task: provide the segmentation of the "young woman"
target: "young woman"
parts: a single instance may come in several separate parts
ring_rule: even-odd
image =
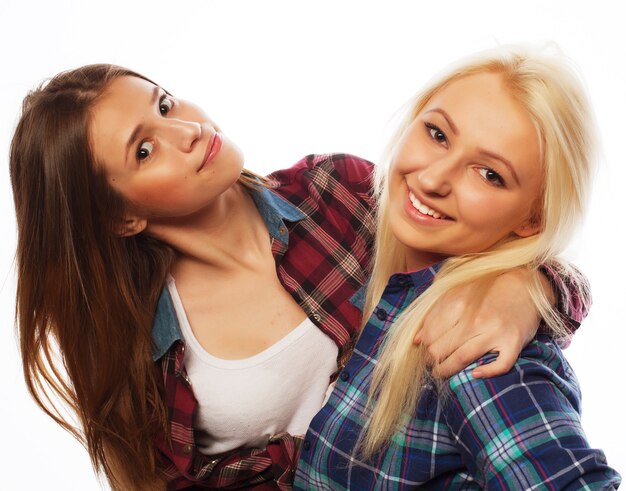
[[[96,469],[103,470],[114,489],[149,489],[243,485],[271,488],[290,485],[299,441],[290,436],[304,433],[312,416],[321,408],[328,387],[351,354],[362,312],[349,301],[368,277],[373,238],[371,164],[353,156],[311,156],[265,180],[244,170],[242,153],[196,105],[178,99],[138,73],[107,65],[91,65],[59,74],[27,96],[11,147],[11,175],[18,222],[18,273],[17,314],[26,382],[37,401],[54,419],[85,442]],[[511,333],[506,322],[498,327],[505,344],[494,345],[489,333],[466,349],[433,350],[441,360],[457,351],[477,357],[495,348],[512,352],[536,331],[536,311],[525,292],[523,270],[509,273],[509,282],[492,294],[494,317],[508,312],[494,305],[514,303],[524,314]],[[557,284],[561,312],[576,322],[584,309],[584,287]],[[57,396],[77,413],[81,430],[73,429],[57,412],[53,402]]]
[[[471,376],[472,365],[441,384],[430,378],[424,349],[412,345],[429,311],[446,291],[472,282],[476,304],[483,300],[483,286],[509,268],[523,268],[535,276],[542,261],[556,261],[583,211],[591,180],[593,145],[589,107],[578,80],[559,56],[515,48],[503,48],[477,56],[454,67],[419,94],[390,154],[389,166],[377,176],[378,230],[372,275],[368,284],[364,310],[366,323],[349,362],[344,368],[326,406],[314,418],[304,440],[294,487],[319,490],[444,489],[613,489],[619,485],[619,475],[608,467],[603,452],[589,447],[580,423],[580,392],[574,375],[555,342],[540,334],[524,349],[511,371],[495,378],[477,380]],[[544,323],[559,331],[562,321],[548,303],[536,281],[528,284]],[[477,363],[489,363],[490,354]]]

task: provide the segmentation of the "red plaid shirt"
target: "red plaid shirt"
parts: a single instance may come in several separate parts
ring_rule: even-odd
[[[372,215],[371,180],[372,164],[356,157],[341,155],[307,156],[288,170],[276,172],[269,177],[278,183],[273,190],[263,189],[253,192],[253,196],[270,232],[278,276],[285,289],[292,295],[315,324],[337,344],[339,351],[337,373],[349,358],[362,313],[348,301],[366,281],[374,230]],[[194,440],[193,415],[197,405],[183,365],[184,344],[169,294],[165,288],[159,302],[153,330],[155,342],[155,358],[162,368],[171,424],[171,442],[159,441],[162,468],[168,479],[168,489],[180,489],[188,487],[236,489],[241,484],[258,489],[290,489],[300,440],[284,433],[273,437],[264,449],[246,449],[223,456],[206,456],[198,451]],[[219,472],[213,470],[219,461]]]
[[[339,349],[337,374],[351,355],[362,314],[350,301],[367,280],[374,235],[371,190],[372,163],[347,155],[310,155],[289,169],[273,173],[269,177],[278,183],[273,190],[263,189],[253,192],[253,196],[270,232],[278,276],[285,289],[293,296],[313,322],[336,343]],[[207,456],[198,451],[194,437],[193,417],[197,404],[183,364],[184,344],[169,292],[165,288],[158,304],[153,330],[155,344],[154,359],[162,368],[167,404],[169,411],[171,437],[167,442],[163,437],[157,440],[162,471],[168,482],[168,489],[245,489],[261,490],[291,489],[301,438],[282,433],[271,438],[266,448],[237,450],[224,455]],[[561,295],[558,302],[562,313],[569,318],[573,332],[587,312],[588,300],[586,285],[571,285],[556,272],[548,271]]]

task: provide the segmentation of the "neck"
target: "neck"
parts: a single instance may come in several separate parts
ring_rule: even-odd
[[[269,242],[268,230],[252,198],[241,185],[236,184],[220,196],[208,207],[194,214],[184,217],[151,220],[146,230],[148,234],[172,246],[178,254],[174,267],[193,263],[224,271],[244,267],[253,267],[256,261],[267,253]]]
[[[406,266],[406,271],[417,271],[431,266],[442,261],[447,258],[447,256],[413,249],[404,246],[405,250]]]

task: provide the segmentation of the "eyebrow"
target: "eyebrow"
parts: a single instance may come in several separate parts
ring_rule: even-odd
[[[140,133],[143,132],[144,125],[140,122],[133,130],[129,137],[127,141],[125,153],[125,162],[128,162],[128,154],[131,147],[137,138]],[[153,106],[156,102],[160,93],[161,89],[159,86],[155,86],[152,92],[151,100],[150,102],[150,106]]]
[[[425,114],[427,114],[431,112],[436,112],[442,115],[450,127],[453,133],[453,134],[457,135],[458,134],[458,130],[452,119],[445,110],[444,110],[440,108],[433,108],[426,112]]]

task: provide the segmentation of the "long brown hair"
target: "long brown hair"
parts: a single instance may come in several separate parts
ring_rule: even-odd
[[[156,489],[165,487],[157,470],[155,434],[169,432],[161,378],[152,359],[151,327],[158,298],[174,255],[170,247],[142,234],[132,237],[121,237],[116,233],[125,207],[123,200],[111,188],[95,163],[88,137],[90,110],[114,78],[127,75],[148,79],[128,69],[99,63],[60,73],[27,95],[11,145],[10,168],[18,227],[17,269],[18,277],[16,312],[25,380],[34,399],[49,415],[86,445],[96,471],[104,471],[114,489]],[[57,405],[59,399],[77,413],[80,429],[75,428],[61,413]]]

